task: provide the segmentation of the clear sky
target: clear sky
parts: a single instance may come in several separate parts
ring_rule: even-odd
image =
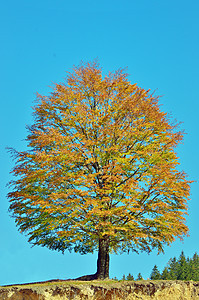
[[[6,184],[11,178],[9,172],[14,164],[6,150],[6,146],[14,147],[18,150],[25,150],[26,144],[24,140],[27,134],[25,127],[32,124],[32,108],[36,92],[48,95],[50,88],[54,82],[61,82],[66,75],[65,71],[70,71],[73,66],[79,64],[81,60],[88,61],[98,58],[104,73],[128,66],[129,80],[146,89],[156,90],[156,94],[162,95],[160,101],[163,110],[172,114],[173,118],[183,122],[182,127],[186,133],[183,144],[179,146],[177,150],[180,158],[181,168],[188,174],[190,179],[197,181],[192,185],[187,222],[190,229],[190,236],[183,241],[175,241],[170,247],[165,247],[165,253],[158,256],[156,251],[149,255],[144,253],[138,255],[134,253],[118,255],[111,255],[110,276],[121,278],[123,274],[132,273],[135,278],[140,271],[145,279],[150,276],[151,270],[156,263],[161,271],[169,259],[174,256],[178,257],[183,249],[186,256],[192,256],[195,252],[199,252],[198,184],[198,151],[199,145],[198,132],[199,96],[198,92],[199,76],[199,0],[194,0],[88,0],[35,0],[1,1],[0,8],[0,105],[1,139],[0,152],[0,285],[6,284],[39,281],[57,278],[64,279],[77,277],[81,275],[94,273],[96,269],[96,254],[81,255],[67,252],[63,255],[45,248],[37,247],[32,248],[27,242],[27,238],[18,232],[13,219],[9,216]]]

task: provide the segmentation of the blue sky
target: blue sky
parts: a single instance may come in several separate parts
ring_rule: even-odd
[[[0,102],[1,106],[0,113],[1,142],[0,147],[0,265],[0,285],[6,284],[39,281],[55,278],[72,278],[96,272],[96,254],[81,255],[67,252],[63,255],[45,248],[36,247],[32,248],[27,242],[27,238],[18,232],[13,219],[9,216],[6,184],[11,178],[9,172],[14,165],[4,147],[9,146],[21,150],[25,150],[26,125],[32,124],[32,108],[36,92],[47,95],[54,82],[61,82],[73,65],[77,65],[82,61],[88,61],[98,58],[104,72],[113,71],[119,68],[128,67],[129,79],[140,86],[146,89],[156,90],[156,94],[161,95],[160,101],[163,110],[172,114],[173,118],[183,122],[182,127],[186,133],[183,144],[177,148],[182,169],[188,174],[190,179],[197,181],[192,184],[187,223],[190,229],[190,237],[186,238],[183,243],[179,241],[174,242],[170,247],[165,247],[165,253],[158,256],[156,251],[149,255],[142,253],[138,255],[134,253],[118,255],[111,255],[110,276],[121,278],[123,274],[132,273],[135,278],[140,271],[146,280],[156,263],[161,271],[171,256],[178,256],[183,249],[186,256],[192,256],[199,248],[198,229],[199,225],[198,210],[198,166],[198,124],[199,102],[198,88],[199,76],[199,1],[171,0],[164,1],[156,0],[94,0],[76,0],[72,1],[62,0],[28,0],[20,1],[9,0],[0,2],[0,38],[1,42],[0,53]]]

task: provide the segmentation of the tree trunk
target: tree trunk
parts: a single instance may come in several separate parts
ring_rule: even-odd
[[[105,237],[105,238],[99,240],[98,258],[97,261],[97,272],[94,274],[82,276],[75,279],[76,280],[83,280],[88,281],[98,279],[105,279],[109,278],[109,238]]]
[[[96,275],[97,279],[102,279],[109,278],[109,239],[107,238],[103,238],[105,239],[100,239],[99,242],[98,258],[97,261],[97,270]]]

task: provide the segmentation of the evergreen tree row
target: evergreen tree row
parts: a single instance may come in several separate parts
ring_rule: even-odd
[[[183,251],[182,251],[178,259],[176,259],[176,257],[171,258],[168,262],[166,266],[161,273],[158,269],[157,265],[154,266],[151,273],[150,278],[152,280],[188,280],[199,281],[199,254],[195,253],[192,258],[186,258]],[[123,275],[122,280],[143,280],[141,273],[139,273],[136,279],[133,276],[130,272],[127,276]],[[114,280],[118,280],[115,276]]]
[[[161,274],[159,271],[157,265],[155,265],[151,272],[150,279],[155,280],[162,280],[160,279],[167,280],[188,280],[199,281],[199,254],[198,256],[196,252],[190,260],[190,258],[186,258],[183,251],[182,251],[177,261],[176,257],[172,258],[168,261],[167,265],[163,270]]]
[[[122,280],[125,280],[129,281],[134,280],[132,281],[137,280],[143,280],[143,278],[141,274],[142,273],[138,273],[137,277],[135,280],[134,277],[130,272],[127,276],[123,275]],[[115,277],[111,279],[115,280],[119,280]]]

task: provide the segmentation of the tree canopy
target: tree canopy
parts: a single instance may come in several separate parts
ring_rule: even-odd
[[[101,277],[108,277],[109,261],[109,252],[137,251],[142,250],[149,252],[154,248],[161,252],[164,246],[174,241],[176,237],[182,239],[188,232],[185,217],[189,197],[190,183],[186,178],[186,174],[178,169],[179,163],[175,148],[183,137],[183,132],[178,129],[178,124],[174,124],[167,114],[160,110],[157,96],[135,84],[131,84],[126,73],[122,69],[102,77],[102,71],[97,62],[93,62],[74,67],[72,72],[68,73],[65,83],[55,84],[52,93],[48,96],[38,95],[34,109],[34,124],[29,126],[27,139],[28,145],[27,150],[20,152],[10,149],[16,160],[16,164],[12,172],[17,178],[10,183],[12,190],[8,195],[10,202],[10,210],[20,231],[28,235],[30,243],[47,247],[58,251],[73,250],[83,254],[99,250],[98,267],[105,261],[105,271]]]

